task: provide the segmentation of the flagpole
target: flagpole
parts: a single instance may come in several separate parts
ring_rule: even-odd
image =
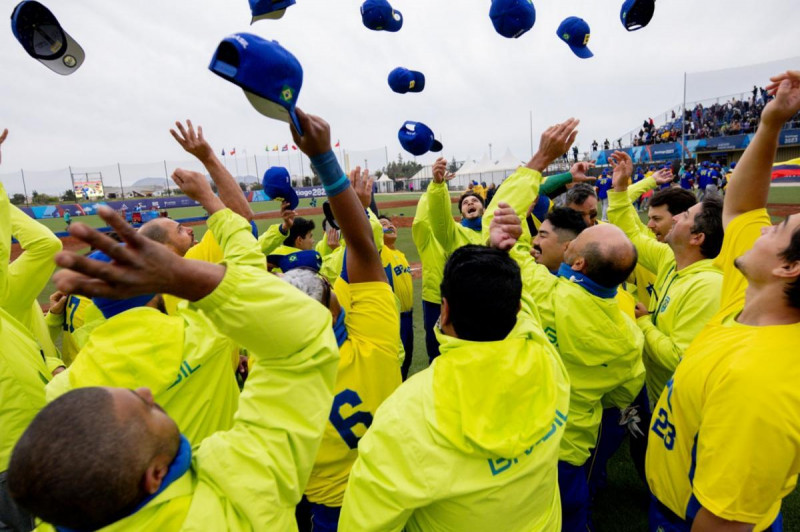
[[[258,156],[254,155],[254,160],[256,176],[256,183],[258,183],[259,179],[259,175],[260,173],[258,168],[257,157]]]
[[[239,174],[238,161],[238,157],[235,152],[235,147],[234,149],[234,153],[233,155],[235,164],[236,174],[236,178],[238,184]]]
[[[247,176],[246,177],[250,175],[249,170],[249,163],[247,154],[247,150],[245,149],[244,151],[246,167]],[[246,179],[245,177],[245,181],[246,183]]]

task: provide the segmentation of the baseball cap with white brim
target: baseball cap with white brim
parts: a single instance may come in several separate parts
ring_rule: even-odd
[[[33,0],[25,0],[17,5],[11,15],[12,32],[28,54],[56,73],[63,75],[69,75],[76,71],[82,64],[85,58],[85,53],[81,46],[65,31],[51,11],[40,3]]]

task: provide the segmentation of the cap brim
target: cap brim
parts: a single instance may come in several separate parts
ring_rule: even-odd
[[[580,58],[584,59],[593,57],[593,53],[589,49],[588,47],[584,46],[575,46],[569,45],[573,53]]]
[[[290,110],[281,105],[243,89],[248,100],[255,109],[262,115],[288,123],[292,123],[297,131],[302,136],[303,132],[296,114],[293,109]]]
[[[267,19],[271,20],[275,20],[279,19],[283,17],[287,8],[282,9],[263,14],[259,15],[254,15],[251,20],[251,25],[257,21]]]
[[[441,142],[437,140],[434,140],[431,146],[429,151],[436,152],[440,152],[443,148],[443,146]]]
[[[69,75],[75,72],[83,63],[85,59],[85,53],[81,46],[62,28],[66,41],[64,54],[57,58],[53,59],[43,59],[37,58],[38,61],[53,71],[61,75]],[[75,65],[70,67],[64,62],[67,57],[72,57],[75,61]]]

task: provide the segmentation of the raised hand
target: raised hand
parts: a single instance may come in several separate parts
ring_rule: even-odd
[[[112,209],[104,206],[98,209],[98,214],[117,234],[124,241],[122,245],[108,236],[82,223],[73,223],[70,229],[71,235],[112,258],[111,263],[94,260],[70,251],[62,251],[55,256],[55,263],[63,269],[55,274],[54,281],[58,290],[65,293],[76,293],[91,297],[102,297],[120,299],[151,293],[168,293],[193,301],[206,297],[224,278],[225,266],[183,259],[161,244],[141,236]]]
[[[538,151],[529,162],[526,167],[542,172],[555,160],[567,153],[577,136],[578,132],[576,129],[580,121],[574,118],[570,118],[565,122],[551,126],[542,134]]]
[[[0,147],[1,149],[3,143],[6,139],[8,135],[8,130],[6,127],[0,135]],[[0,149],[0,163],[2,159],[2,152]]]
[[[672,182],[674,179],[674,175],[671,168],[662,168],[652,174],[652,176],[655,180],[658,185],[663,185]]]
[[[627,190],[629,182],[633,173],[633,166],[631,157],[626,153],[622,151],[615,151],[608,159],[613,169],[612,180],[612,185],[615,191],[623,191]]]
[[[340,235],[339,231],[331,227],[327,229],[326,234],[327,246],[332,250],[337,249],[340,245]]]
[[[439,183],[452,180],[455,176],[455,174],[447,171],[447,162],[445,158],[439,157],[435,162],[433,166],[433,178],[434,182]]]
[[[511,249],[516,243],[522,233],[521,221],[519,217],[511,206],[504,202],[500,202],[494,213],[490,226],[489,238],[491,247],[506,251]]]
[[[595,166],[593,161],[588,161],[586,162],[580,162],[576,163],[571,167],[570,172],[572,174],[573,182],[593,182],[597,180],[597,177],[589,176],[586,174],[591,168]]]
[[[358,197],[361,204],[365,209],[368,208],[371,202],[372,193],[374,182],[374,178],[369,176],[369,171],[365,168],[362,173],[362,169],[358,166],[351,171],[349,176],[352,186]]]
[[[186,128],[179,120],[175,124],[178,130],[170,129],[171,134],[184,150],[191,154],[204,163],[215,156],[210,145],[204,138],[202,126],[199,125],[196,132],[190,119],[186,120]]]
[[[296,211],[290,209],[290,203],[287,201],[283,201],[281,205],[281,216],[283,220],[282,228],[284,233],[288,233],[291,228],[292,227],[297,214]]]
[[[50,305],[49,310],[50,314],[59,315],[63,314],[68,298],[66,294],[60,291],[56,291],[49,296]]]
[[[800,110],[800,71],[787,71],[787,72],[770,79],[774,82],[769,85],[767,89],[774,97],[764,108],[761,115],[761,122],[768,125],[781,126]]]
[[[211,215],[220,210],[224,209],[225,205],[214,193],[205,176],[197,172],[182,169],[178,168],[173,173],[171,177],[185,195],[201,204],[206,211]]]
[[[310,157],[324,154],[332,150],[330,138],[330,127],[328,123],[318,116],[306,114],[298,108],[296,108],[296,113],[304,133],[301,137],[292,124],[290,124],[291,132],[295,143],[301,151]]]

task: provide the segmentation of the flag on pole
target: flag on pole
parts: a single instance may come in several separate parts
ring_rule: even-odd
[[[221,155],[224,157],[226,154],[224,149],[222,149]]]
[[[279,151],[279,146],[277,145],[275,145],[272,150],[273,151]]]
[[[294,145],[292,145],[292,150],[297,150],[298,148]]]
[[[269,152],[270,150],[270,146],[268,145],[265,146],[265,151]]]
[[[236,150],[234,147],[232,150],[231,148],[230,155],[235,155],[236,151]]]
[[[335,145],[335,147],[340,147],[340,142],[338,139]]]
[[[786,180],[783,182],[796,182],[800,181],[800,158],[796,158],[791,160],[775,163],[772,170],[772,180]]]
[[[288,149],[288,144],[287,144],[282,147],[281,151],[288,151],[289,147]]]

